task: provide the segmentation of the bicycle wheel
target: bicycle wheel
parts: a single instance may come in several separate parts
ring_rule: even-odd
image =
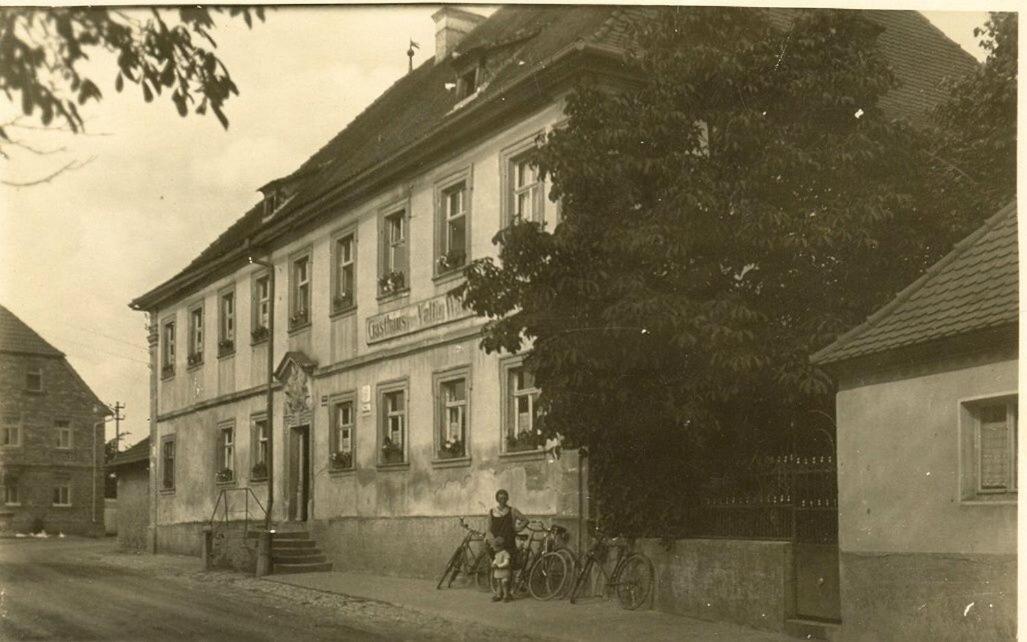
[[[484,592],[492,591],[491,582],[491,559],[487,551],[484,551],[478,555],[474,567],[475,583],[478,589]]]
[[[447,580],[448,577],[450,585],[451,583],[459,567],[462,551],[462,547],[459,547],[454,553],[449,560],[436,586],[437,590],[441,589],[443,585]],[[449,578],[452,573],[453,578]]]
[[[550,552],[542,556],[532,568],[528,580],[528,588],[530,593],[535,599],[544,600],[549,600],[559,596],[563,591],[569,575],[569,569],[565,557],[557,552]]]
[[[591,557],[588,557],[583,563],[580,570],[576,571],[576,576],[569,594],[569,600],[571,604],[575,604],[577,598],[579,593],[588,580],[593,562]]]
[[[634,610],[649,600],[652,593],[655,576],[655,570],[649,558],[639,553],[633,553],[627,557],[621,567],[618,575],[614,582],[618,599],[624,609]]]

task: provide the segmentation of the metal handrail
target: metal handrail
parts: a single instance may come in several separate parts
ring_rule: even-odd
[[[209,521],[209,527],[213,532],[219,507],[224,503],[223,520],[224,526],[226,529],[230,521],[229,500],[229,493],[236,492],[244,492],[244,528],[243,532],[244,538],[248,533],[248,528],[250,520],[250,515],[249,504],[251,495],[257,507],[259,507],[262,518],[266,520],[267,512],[257,496],[249,486],[244,487],[230,488],[223,488],[220,491]],[[257,516],[256,511],[253,516]]]

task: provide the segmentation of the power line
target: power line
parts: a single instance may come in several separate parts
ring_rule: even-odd
[[[148,366],[150,365],[149,361],[145,361],[131,357],[109,352],[100,348],[88,344],[84,344],[74,341],[68,340],[65,342],[84,348],[92,350],[111,357],[118,358]]]

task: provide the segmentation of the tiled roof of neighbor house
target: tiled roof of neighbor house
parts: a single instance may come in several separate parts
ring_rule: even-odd
[[[547,69],[562,53],[582,45],[592,45],[613,51],[622,50],[630,44],[631,25],[640,20],[655,18],[666,8],[651,7],[510,5],[501,7],[475,29],[454,49],[456,54],[437,64],[430,59],[397,81],[291,175],[274,180],[268,185],[295,182],[296,196],[273,217],[275,221],[343,186],[349,181],[427,139],[458,113],[456,94],[444,86],[454,80],[465,59],[486,55],[493,75],[472,102],[479,103],[496,96],[520,80]],[[903,85],[881,101],[892,117],[916,120],[943,98],[941,82],[947,76],[967,74],[978,66],[974,59],[932,25],[924,16],[914,11],[868,11],[866,15],[886,28],[879,41],[883,52]],[[239,246],[262,227],[262,206],[258,202],[167,284],[196,271]],[[796,12],[789,9],[771,10],[771,20],[780,28],[787,28]]]
[[[29,354],[52,357],[63,357],[63,353],[55,348],[14,314],[5,307],[0,306],[0,353],[12,353]]]
[[[149,459],[150,443],[150,439],[148,435],[147,437],[132,446],[128,449],[117,454],[108,465],[110,467],[115,467]]]
[[[827,364],[945,338],[1016,323],[1018,319],[1018,274],[1016,205],[1011,203],[994,215],[980,228],[965,239],[914,283],[898,294],[894,300],[873,315],[866,321],[811,357],[814,363]]]

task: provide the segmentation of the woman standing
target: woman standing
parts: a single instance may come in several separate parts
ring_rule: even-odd
[[[505,489],[500,489],[494,494],[498,505],[490,509],[487,532],[489,543],[494,550],[501,548],[509,552],[515,569],[518,565],[516,542],[516,532],[522,529],[527,525],[528,521],[516,508],[508,505],[509,495]],[[497,543],[498,538],[502,538],[501,543]]]

